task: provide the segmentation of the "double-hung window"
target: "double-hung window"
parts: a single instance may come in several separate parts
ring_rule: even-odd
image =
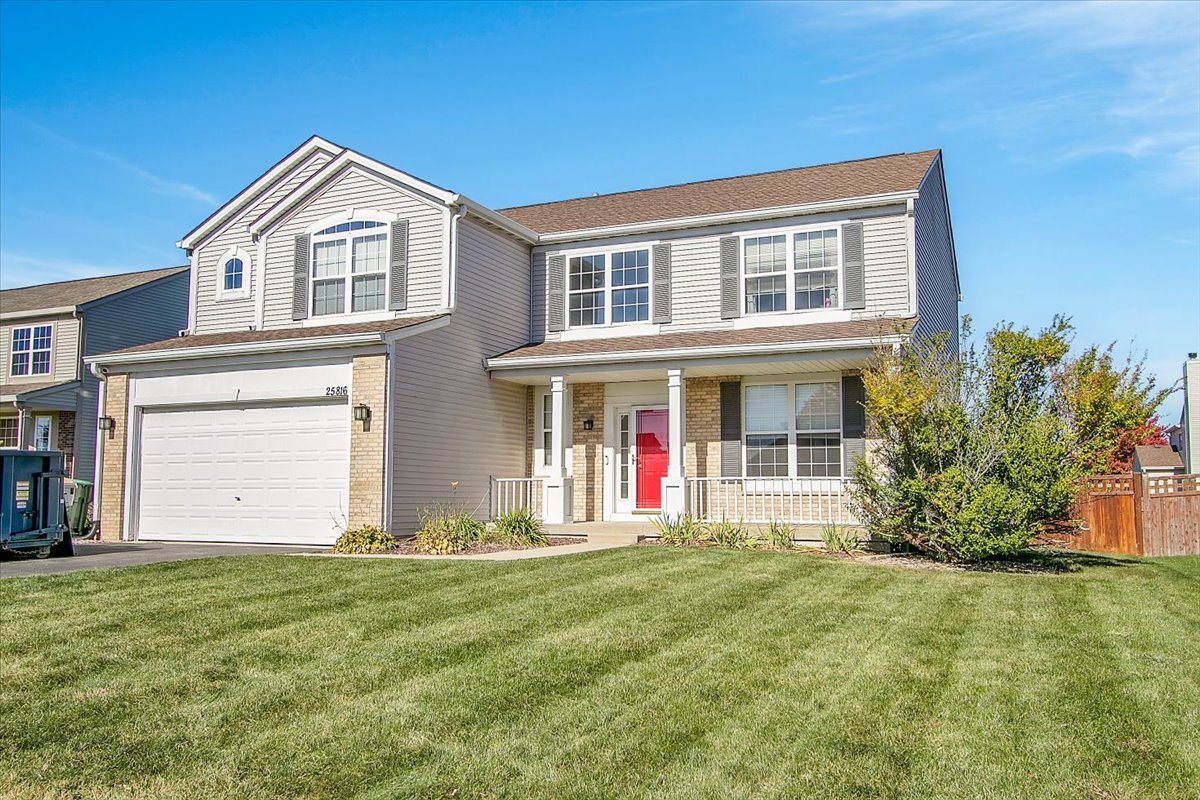
[[[10,375],[14,377],[49,374],[51,370],[52,334],[53,329],[51,325],[44,325],[12,329]]]
[[[786,383],[746,386],[744,415],[746,476],[753,478],[818,478],[839,477],[842,473],[841,440],[841,395],[838,381],[803,383]]]
[[[743,282],[746,314],[838,308],[840,275],[839,242],[837,228],[795,232],[743,238]]]
[[[385,308],[387,281],[389,235],[386,222],[356,220],[331,226],[313,235],[311,267],[312,271],[312,315],[316,316],[381,310]]]
[[[650,250],[644,248],[568,257],[568,321],[570,327],[598,326],[649,321],[650,315]]]

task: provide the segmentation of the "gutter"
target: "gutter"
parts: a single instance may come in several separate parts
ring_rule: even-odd
[[[913,191],[899,192],[812,203],[737,211],[584,229],[545,233],[537,237],[538,244],[548,244],[655,232],[761,220],[831,211],[839,211],[904,203],[917,197],[917,192]]]
[[[71,314],[77,314],[78,306],[61,306],[60,307],[36,309],[23,311],[0,313],[0,321],[4,321],[24,319],[43,316],[59,316]]]
[[[386,343],[441,327],[448,323],[448,318],[443,317],[396,330],[322,336],[318,337],[301,337],[255,342],[247,342],[232,344],[219,344],[172,349],[103,354],[84,359],[94,373],[110,366],[117,366],[192,360],[217,357],[279,353],[351,347]]]
[[[876,347],[882,344],[902,343],[905,337],[897,335],[878,337],[859,337],[851,339],[825,340],[809,342],[795,342],[697,347],[549,356],[531,356],[520,358],[494,358],[485,360],[485,367],[490,371],[536,367],[549,367],[620,363],[654,360],[679,360],[750,355],[781,354],[827,350],[846,350]]]

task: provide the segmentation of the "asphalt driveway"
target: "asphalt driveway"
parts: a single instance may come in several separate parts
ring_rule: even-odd
[[[86,569],[107,569],[156,563],[212,557],[317,552],[325,548],[291,546],[156,542],[77,542],[75,556],[38,559],[29,556],[0,553],[0,578],[20,577],[56,574]]]

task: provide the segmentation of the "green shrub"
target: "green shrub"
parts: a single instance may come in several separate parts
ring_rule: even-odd
[[[755,547],[756,542],[750,535],[748,530],[744,524],[722,520],[718,522],[714,522],[704,525],[703,540],[719,547],[734,549],[742,549]]]
[[[791,549],[794,545],[793,539],[794,531],[791,525],[780,521],[772,521],[768,526],[765,541],[766,545],[775,549]]]
[[[420,552],[429,554],[446,555],[461,553],[474,544],[482,540],[486,533],[485,525],[461,510],[450,507],[436,507],[422,512],[422,527],[417,533],[415,539],[415,548]]]
[[[529,509],[521,509],[508,512],[500,516],[495,520],[491,535],[504,544],[527,547],[548,545],[549,541],[542,523]]]
[[[664,515],[653,519],[652,524],[659,536],[662,543],[678,546],[698,544],[701,540],[703,528],[699,521],[687,514],[678,514],[674,515]]]
[[[398,544],[397,540],[393,535],[374,526],[366,526],[361,528],[346,530],[339,536],[332,549],[334,553],[349,554],[366,554],[388,552],[394,550]]]
[[[853,528],[836,524],[822,524],[821,529],[821,538],[826,548],[831,551],[850,553],[861,549],[862,543],[859,531]]]

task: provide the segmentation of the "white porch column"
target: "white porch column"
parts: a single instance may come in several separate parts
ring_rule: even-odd
[[[571,521],[567,512],[570,502],[568,482],[566,478],[566,456],[565,445],[569,411],[566,401],[566,380],[564,376],[553,376],[551,380],[551,389],[550,393],[552,420],[551,433],[551,455],[548,475],[543,494],[543,521],[547,524],[561,524]]]
[[[667,371],[668,399],[668,475],[663,479],[662,502],[664,515],[681,514],[686,511],[685,463],[684,458],[686,440],[684,379],[682,369],[674,368]]]

